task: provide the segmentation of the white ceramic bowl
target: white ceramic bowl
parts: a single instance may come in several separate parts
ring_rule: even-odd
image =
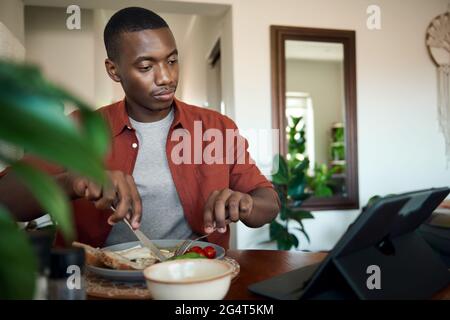
[[[224,261],[212,259],[182,259],[158,263],[144,269],[144,275],[146,279],[147,286],[153,298],[159,300],[218,300],[223,299],[229,290],[232,273],[232,266]]]

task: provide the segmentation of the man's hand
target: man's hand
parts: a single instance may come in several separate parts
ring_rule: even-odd
[[[206,233],[212,233],[215,226],[220,233],[226,232],[226,220],[233,222],[248,219],[253,209],[253,198],[248,194],[238,192],[228,189],[212,191],[205,205],[204,214],[204,227]]]
[[[113,205],[116,210],[108,219],[108,223],[111,225],[127,217],[135,229],[139,228],[142,214],[142,206],[141,199],[134,181],[133,177],[120,171],[107,171],[109,183],[103,186],[100,186],[86,178],[73,176],[68,173],[67,180],[69,185],[68,187],[73,198],[84,198],[93,202],[96,208],[103,210],[110,209]]]

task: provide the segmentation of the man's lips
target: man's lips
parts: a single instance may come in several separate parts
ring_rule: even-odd
[[[163,101],[168,101],[172,99],[173,99],[175,91],[173,90],[164,90],[166,91],[162,91],[155,94],[153,94],[153,96],[156,100]]]

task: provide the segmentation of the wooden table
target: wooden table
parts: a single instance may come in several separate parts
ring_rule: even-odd
[[[248,300],[261,299],[265,298],[251,293],[248,289],[249,285],[295,269],[322,261],[325,257],[327,253],[306,253],[287,251],[261,250],[229,250],[226,255],[235,259],[240,265],[240,273],[230,286],[230,290],[225,298],[227,300],[237,300],[244,299]],[[432,299],[450,300],[450,286],[435,295]]]

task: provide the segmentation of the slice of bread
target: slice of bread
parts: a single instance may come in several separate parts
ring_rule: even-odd
[[[134,259],[126,258],[121,255],[111,251],[102,251],[100,256],[103,263],[107,266],[113,269],[124,270],[142,270],[146,267],[155,263],[159,260],[155,259],[149,258],[138,258]]]
[[[74,241],[73,243],[72,241],[72,246],[82,248],[85,250],[85,263],[88,265],[99,267],[105,267],[105,265],[102,261],[100,254],[101,253],[100,249],[92,247],[92,246],[78,242]]]
[[[71,244],[75,247],[79,247],[85,249],[85,256],[86,264],[93,266],[121,270],[142,270],[151,265],[160,262],[158,258],[154,256],[148,248],[137,246],[123,250],[117,251],[104,250],[97,248],[78,242],[74,242]],[[167,258],[173,256],[173,252],[166,250],[160,250]]]

